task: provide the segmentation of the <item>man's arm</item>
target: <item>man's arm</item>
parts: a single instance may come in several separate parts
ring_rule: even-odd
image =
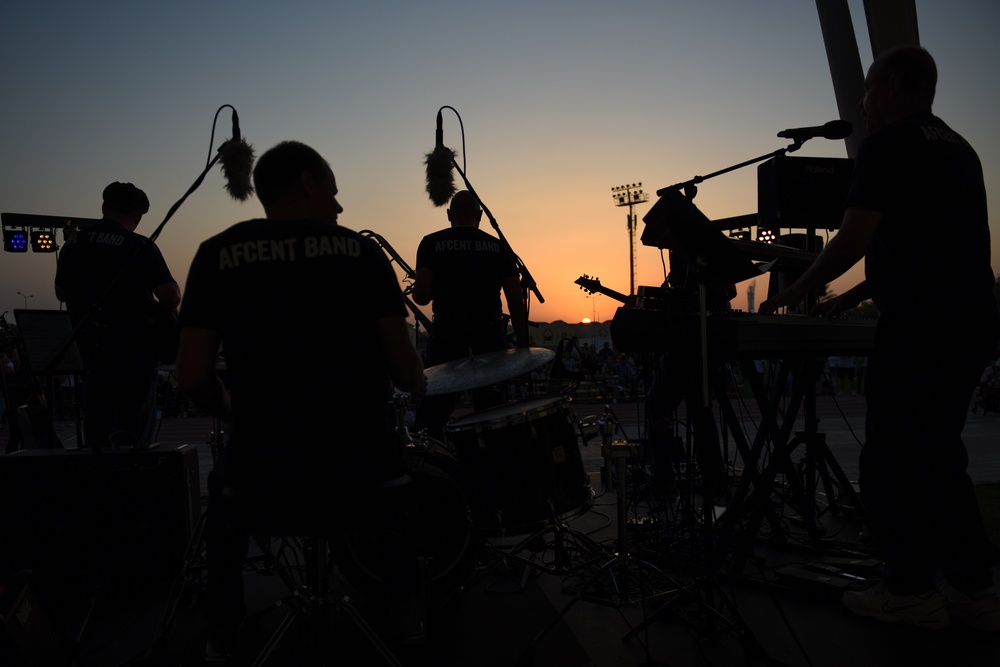
[[[184,327],[180,334],[180,343],[176,366],[178,389],[185,393],[201,410],[228,423],[231,418],[231,405],[230,396],[216,370],[220,341],[219,332],[209,329],[190,327]]]
[[[823,286],[841,275],[864,257],[879,223],[883,213],[867,209],[853,207],[846,210],[839,232],[830,241],[810,267],[790,286],[773,297],[761,303],[759,310],[760,314],[769,314],[781,307],[795,306],[801,303],[809,292]]]
[[[870,292],[866,280],[853,287],[846,292],[833,298],[817,303],[809,314],[811,315],[829,317],[833,317],[845,311],[857,307],[861,302],[870,298]]]
[[[176,316],[178,313],[178,309],[181,299],[181,295],[179,285],[175,282],[167,282],[151,290],[160,304],[168,308]]]
[[[519,277],[516,275],[506,278],[502,286],[515,335],[518,348],[528,348],[527,315],[525,304],[521,294]]]
[[[419,356],[410,339],[404,317],[382,317],[376,323],[376,335],[385,365],[394,384],[397,388],[410,393],[416,401],[423,397],[427,388],[427,381],[423,371],[423,366]]]
[[[414,302],[419,305],[427,305],[431,300],[433,284],[433,274],[430,268],[419,268],[415,270],[415,276],[412,294]]]

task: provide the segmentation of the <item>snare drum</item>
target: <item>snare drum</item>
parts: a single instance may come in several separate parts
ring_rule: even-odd
[[[458,461],[467,495],[474,528],[490,535],[517,535],[531,533],[582,514],[592,506],[594,495],[580,455],[573,415],[566,398],[545,398],[521,403],[503,405],[453,420],[445,427],[445,435]]]

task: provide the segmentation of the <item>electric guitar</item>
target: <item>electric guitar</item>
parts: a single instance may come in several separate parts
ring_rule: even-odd
[[[573,282],[589,293],[599,293],[610,297],[624,304],[634,299],[622,293],[602,286],[598,278],[591,278],[585,274]]]

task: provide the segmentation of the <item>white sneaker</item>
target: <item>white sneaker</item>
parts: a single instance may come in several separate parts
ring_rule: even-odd
[[[884,583],[880,583],[865,591],[859,592],[847,592],[843,595],[842,602],[847,609],[856,614],[871,617],[884,622],[901,622],[929,629],[941,629],[949,626],[950,618],[942,595],[936,590],[916,595],[896,595],[888,591]]]
[[[1000,601],[996,588],[992,587],[978,591],[966,593],[945,584],[940,589],[943,595],[946,610],[951,618],[958,620],[970,627],[980,630],[991,632],[1000,631]]]

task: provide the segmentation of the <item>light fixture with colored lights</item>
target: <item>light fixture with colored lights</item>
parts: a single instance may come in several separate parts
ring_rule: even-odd
[[[29,242],[28,232],[24,229],[10,228],[4,227],[3,231],[4,251],[15,253],[27,253]]]
[[[50,253],[55,252],[56,248],[55,236],[53,230],[36,230],[31,232],[31,245],[33,252],[44,253]]]

